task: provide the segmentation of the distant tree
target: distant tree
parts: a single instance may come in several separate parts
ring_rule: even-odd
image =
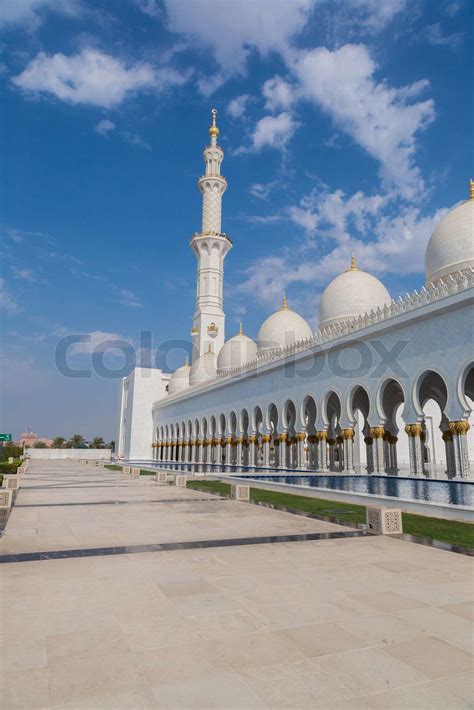
[[[115,440],[111,440],[106,446],[105,448],[110,449],[111,449],[112,452],[115,452],[115,448],[116,444]]]
[[[89,443],[90,448],[95,449],[101,449],[105,448],[105,443],[103,437],[94,437]]]
[[[86,444],[85,440],[83,436],[78,434],[72,435],[68,443],[69,444],[68,448],[86,448]]]
[[[41,441],[36,441],[33,446],[33,448],[42,449],[43,449],[47,448],[47,444],[45,442]]]
[[[64,437],[60,436],[56,436],[53,440],[51,447],[54,448],[63,448],[65,444],[66,441]]]

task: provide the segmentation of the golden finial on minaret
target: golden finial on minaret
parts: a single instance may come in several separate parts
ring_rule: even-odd
[[[212,124],[210,128],[209,129],[209,133],[211,137],[212,138],[216,137],[216,140],[219,134],[219,130],[216,124],[217,109],[213,108],[211,111],[212,117]]]
[[[243,335],[243,326],[242,321],[240,321],[239,328],[239,333],[237,334],[242,335]]]
[[[282,310],[288,310],[288,304],[285,291],[284,293],[283,291],[282,306]]]
[[[471,177],[470,179],[469,186],[469,196],[471,200],[474,200],[474,181]]]
[[[353,253],[351,257],[351,265],[350,270],[353,271],[357,270],[355,254]]]

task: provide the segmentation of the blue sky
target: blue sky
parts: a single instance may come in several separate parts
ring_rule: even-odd
[[[277,308],[285,288],[291,305],[316,327],[318,299],[330,279],[347,267],[353,250],[361,266],[380,276],[394,297],[423,285],[423,257],[428,238],[441,215],[465,197],[472,164],[471,3],[467,0],[171,0],[4,0],[0,9],[3,152],[1,245],[2,389],[2,430],[17,435],[26,425],[44,435],[116,436],[118,377],[66,378],[57,368],[54,351],[59,340],[70,333],[85,336],[70,348],[68,362],[72,369],[91,369],[91,352],[104,338],[129,342],[145,363],[151,359],[169,370],[182,363],[194,305],[195,259],[188,246],[192,233],[200,228],[200,196],[197,187],[212,106],[217,107],[228,187],[223,205],[223,228],[235,243],[226,260],[225,301],[228,337],[235,332],[242,317],[246,333],[255,336],[264,317]],[[109,369],[127,368],[117,349],[105,355]],[[151,333],[139,345],[139,332]]]

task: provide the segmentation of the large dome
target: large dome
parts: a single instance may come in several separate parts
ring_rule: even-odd
[[[261,326],[258,335],[258,351],[261,352],[275,348],[284,347],[298,341],[312,337],[313,333],[308,323],[298,314],[289,308],[284,296],[282,308],[268,317]]]
[[[425,265],[426,283],[428,284],[459,270],[474,267],[474,189],[471,184],[472,198],[460,204],[441,219],[432,235],[427,247],[425,255]]]
[[[184,365],[176,369],[176,370],[171,376],[169,383],[169,393],[172,394],[182,391],[188,388],[190,383],[190,371],[191,369],[188,363],[187,357]]]
[[[235,367],[238,367],[256,358],[257,352],[257,343],[243,333],[241,326],[238,334],[227,340],[219,352],[217,360],[217,369],[219,373],[226,372]]]
[[[372,275],[357,268],[353,257],[351,267],[331,281],[323,293],[319,305],[319,327],[323,329],[336,323],[349,320],[386,304],[390,306],[391,298],[389,293],[381,281]]]
[[[200,384],[216,377],[217,376],[216,367],[216,361],[214,353],[209,348],[209,351],[203,354],[194,361],[190,369],[190,385]]]

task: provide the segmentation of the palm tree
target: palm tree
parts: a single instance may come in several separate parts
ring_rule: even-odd
[[[47,444],[44,442],[39,440],[34,443],[33,448],[42,449],[47,448]]]
[[[53,440],[52,444],[52,448],[63,448],[65,443],[65,438],[61,436],[56,436]]]
[[[94,437],[89,443],[90,448],[95,449],[101,449],[105,447],[105,443],[103,437]]]
[[[105,448],[109,449],[113,452],[115,452],[115,447],[116,443],[115,440],[111,440],[106,446]]]
[[[70,446],[70,448],[85,448],[85,440],[83,436],[78,434],[72,435],[68,443]]]

